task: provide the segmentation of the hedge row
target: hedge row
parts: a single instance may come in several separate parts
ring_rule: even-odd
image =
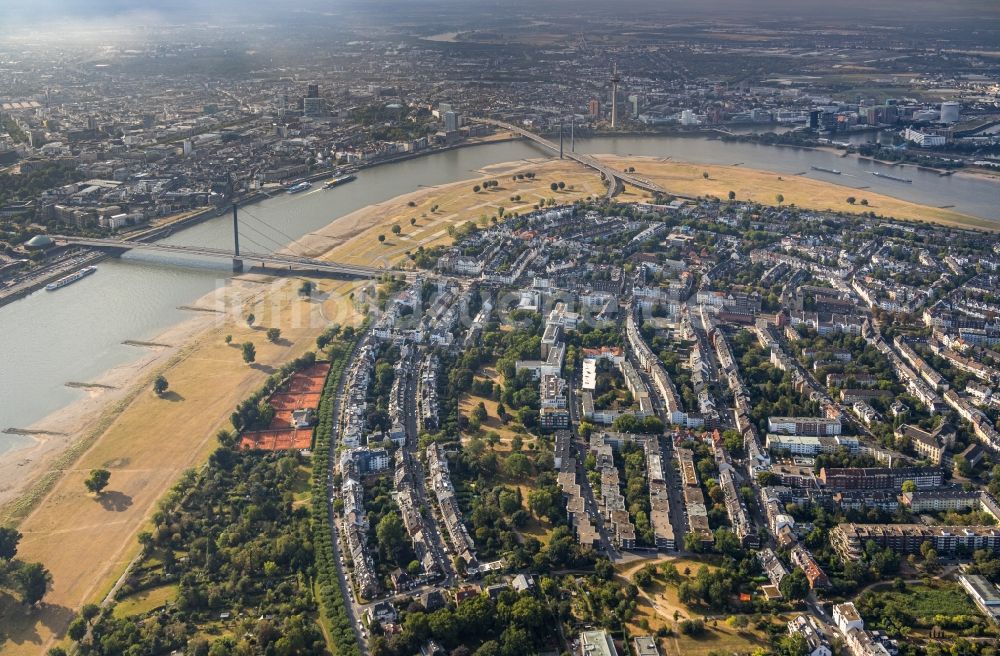
[[[331,458],[331,439],[335,418],[333,414],[335,396],[349,356],[353,351],[354,341],[336,340],[331,345],[331,367],[323,389],[318,412],[318,422],[314,430],[312,510],[317,577],[320,603],[331,635],[331,647],[335,656],[361,656],[354,629],[348,616],[340,586],[333,546],[327,482]]]

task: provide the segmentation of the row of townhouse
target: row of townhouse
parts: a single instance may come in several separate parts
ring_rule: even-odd
[[[616,545],[622,549],[633,549],[636,544],[635,528],[626,507],[625,499],[621,492],[621,484],[619,471],[614,462],[613,450],[616,439],[607,439],[608,434],[595,432],[591,437],[590,451],[596,458],[596,470],[600,475],[600,495],[599,504],[604,520],[610,524]]]
[[[682,481],[682,487],[689,531],[697,536],[703,545],[710,547],[714,542],[714,537],[709,526],[707,508],[694,463],[692,450],[678,447],[675,452],[677,458]]]
[[[896,283],[887,283],[868,276],[854,278],[851,282],[851,286],[858,295],[866,302],[869,307],[876,307],[891,313],[915,313],[924,303],[928,298],[928,292]]]
[[[656,436],[651,436],[642,440],[646,461],[648,485],[650,501],[650,522],[653,530],[655,544],[658,549],[671,550],[676,549],[676,541],[673,526],[670,519],[670,506],[664,459],[659,440]]]
[[[404,344],[399,361],[395,363],[393,384],[390,391],[388,406],[388,411],[390,426],[388,437],[399,445],[403,445],[407,439],[406,424],[406,392],[408,380],[412,372],[412,361],[408,346]]]
[[[1000,452],[1000,435],[990,418],[954,390],[948,390],[944,395],[945,400],[964,420],[969,422],[977,439],[985,446],[995,452]]]
[[[744,547],[755,548],[759,546],[759,539],[754,525],[751,520],[743,499],[737,486],[735,470],[731,467],[720,471],[718,479],[724,494],[724,503],[734,532],[740,540]]]
[[[567,430],[556,431],[554,442],[554,466],[558,472],[557,477],[566,505],[568,519],[580,545],[594,548],[600,543],[600,535],[594,525],[593,518],[587,508],[586,500],[583,495],[579,475],[579,468],[572,445],[572,434]]]
[[[779,546],[785,547],[790,546],[797,541],[794,533],[795,521],[785,510],[785,504],[790,501],[794,501],[801,494],[786,486],[766,486],[759,489],[760,501],[764,512],[768,527]]]
[[[342,442],[345,447],[357,447],[366,442],[367,395],[375,363],[378,344],[378,339],[370,332],[362,341],[348,374],[347,384],[343,399]]]
[[[437,429],[439,424],[438,415],[438,378],[439,360],[438,355],[432,351],[426,354],[422,360],[418,371],[417,388],[417,419],[419,431],[433,431]]]
[[[1000,370],[987,364],[964,356],[951,349],[936,338],[928,339],[928,345],[933,352],[950,362],[955,368],[973,375],[988,384],[1000,384]]]
[[[777,589],[780,585],[781,581],[789,574],[788,570],[772,548],[766,546],[756,552],[758,560],[772,585]]]
[[[882,337],[878,328],[871,323],[866,321],[865,328],[863,335],[868,343],[882,353],[889,361],[898,378],[903,382],[909,392],[920,401],[931,414],[940,413],[944,408],[944,402],[934,389],[929,386],[920,376],[920,375],[908,366],[897,353]]]
[[[403,450],[398,450],[395,456],[394,489],[393,496],[399,508],[403,524],[412,543],[416,559],[420,564],[424,579],[434,579],[442,573],[435,558],[430,534],[426,525],[414,479],[415,464],[411,456]]]
[[[756,335],[761,346],[770,353],[770,361],[773,366],[782,371],[790,373],[793,384],[797,391],[819,404],[827,418],[831,419],[830,426],[834,425],[832,420],[836,420],[838,427],[837,432],[823,432],[817,434],[830,435],[839,434],[839,419],[842,414],[839,408],[814,379],[810,377],[794,358],[783,349],[776,331],[776,326],[766,320],[762,319],[756,322],[754,329]],[[811,434],[796,429],[797,434]],[[792,338],[798,338],[798,334],[793,331]]]
[[[627,311],[626,326],[626,337],[628,346],[632,351],[641,368],[651,377],[664,404],[667,419],[669,423],[692,428],[704,426],[704,421],[702,417],[685,412],[679,395],[668,373],[656,354],[648,346],[640,333],[638,324],[636,320],[636,310],[634,306],[630,305]]]
[[[435,494],[441,516],[449,535],[454,553],[468,565],[476,564],[475,545],[462,520],[462,516],[454,488],[451,482],[448,461],[445,453],[439,444],[433,443],[428,446],[426,451],[428,474],[432,489]]]
[[[734,400],[734,414],[736,426],[742,437],[752,475],[765,470],[770,466],[770,458],[762,447],[757,431],[750,417],[751,407],[749,393],[744,384],[731,350],[723,332],[719,327],[713,326],[709,332],[709,339],[714,347],[718,364],[725,376]]]
[[[489,271],[485,271],[482,276],[483,280],[490,282],[506,285],[512,285],[518,280],[530,264],[542,254],[539,248],[529,248],[524,250],[510,266],[505,270],[496,269]]]
[[[341,489],[344,506],[344,516],[343,529],[347,550],[350,554],[353,576],[360,598],[371,599],[378,595],[381,589],[374,567],[373,558],[367,541],[368,523],[364,506],[364,489],[362,484],[353,477],[347,476],[343,480]]]
[[[942,375],[931,367],[907,342],[902,335],[897,334],[893,340],[893,344],[905,361],[916,370],[927,383],[935,390],[941,392],[945,391],[949,389],[949,384]]]
[[[795,269],[810,271],[818,278],[841,282],[845,274],[844,270],[831,268],[815,262],[811,262],[785,253],[761,249],[755,249],[750,252],[750,263],[764,263],[771,264],[784,263]]]
[[[805,644],[805,649],[802,653],[808,656],[832,656],[833,652],[831,645],[815,618],[810,615],[800,614],[788,622],[788,632],[790,636],[800,636]]]

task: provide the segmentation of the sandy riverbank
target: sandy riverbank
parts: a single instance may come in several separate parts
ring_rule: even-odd
[[[147,342],[164,346],[135,347],[142,354],[134,361],[117,366],[88,382],[92,386],[85,389],[85,396],[54,412],[27,428],[38,433],[28,437],[34,443],[0,454],[0,524],[9,520],[18,513],[9,506],[18,496],[28,492],[43,474],[54,468],[59,469],[68,448],[78,448],[118,411],[135,397],[140,388],[151,384],[151,379],[184,349],[209,328],[223,320],[224,315],[217,312],[192,312],[192,316],[166,329]],[[192,307],[220,310],[245,303],[259,290],[261,283],[250,276],[232,279],[232,284],[224,290],[214,290],[193,303]]]

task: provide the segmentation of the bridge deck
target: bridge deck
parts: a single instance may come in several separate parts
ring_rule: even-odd
[[[652,193],[666,193],[662,187],[644,178],[632,174],[616,171],[605,165],[592,156],[570,152],[564,152],[563,156],[601,173],[609,183],[608,197],[610,198],[618,194],[623,189],[622,185],[627,184]],[[505,122],[485,118],[473,120],[496,126],[513,132],[528,139],[554,153],[559,153],[558,145],[538,135],[527,130]]]
[[[55,236],[55,240],[70,244],[99,249],[130,250],[140,250],[206,257],[229,260],[238,259],[249,261],[257,261],[269,265],[296,267],[325,272],[336,273],[367,278],[375,277],[387,272],[394,273],[406,273],[401,271],[358,265],[340,263],[287,254],[270,254],[241,251],[238,257],[233,251],[208,247],[188,246],[150,242],[64,236]]]

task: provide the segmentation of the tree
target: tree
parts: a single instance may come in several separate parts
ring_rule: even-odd
[[[100,606],[93,603],[88,603],[83,606],[80,611],[80,616],[88,623],[100,614]]]
[[[558,190],[558,188],[559,188],[557,183],[554,182],[550,184],[550,190],[554,192]]]
[[[304,280],[300,286],[298,292],[300,296],[309,297],[313,290],[314,286],[312,282],[308,280]]]
[[[379,243],[384,243],[386,238],[384,234],[380,234],[379,233],[378,238]]]
[[[246,320],[248,326],[252,326],[255,320],[255,314],[251,313],[247,315]]]
[[[13,528],[5,527],[0,527],[0,560],[9,560],[13,559],[17,552],[18,544],[22,536],[20,532]]]
[[[809,584],[804,572],[800,569],[796,568],[789,574],[782,578],[779,585],[779,589],[785,598],[791,600],[800,600],[805,598],[809,592]]]
[[[531,464],[527,457],[521,453],[513,453],[506,458],[503,466],[505,475],[514,480],[519,480],[525,478],[531,471]]]
[[[709,173],[706,171],[704,171],[703,174],[702,173],[704,179],[708,179],[709,177]]]
[[[393,513],[389,513],[382,517],[376,528],[376,538],[383,552],[395,562],[405,546],[406,535],[404,526],[399,516]]]
[[[253,343],[248,341],[243,343],[241,347],[242,352],[242,356],[245,363],[249,364],[254,362],[256,357],[256,351],[255,347]]]
[[[273,327],[266,330],[266,336],[268,340],[273,343],[277,342],[280,339],[281,331],[279,328]]]
[[[854,196],[850,196],[846,198],[846,202],[851,205],[853,205],[856,203],[856,199]]]
[[[783,195],[779,193],[780,194],[776,194],[775,198],[778,205],[781,205],[784,201],[785,200]]]
[[[81,617],[76,617],[70,624],[67,630],[67,635],[72,641],[79,642],[85,636],[88,628],[85,620]]]
[[[91,470],[89,478],[84,481],[86,488],[91,492],[99,495],[108,484],[110,479],[111,474],[110,471],[103,469],[96,469]]]
[[[397,236],[401,234],[401,226],[398,224],[393,224],[391,228],[392,233]]]
[[[40,563],[28,563],[21,567],[18,577],[23,601],[30,606],[33,606],[43,599],[52,580],[51,573]]]
[[[224,339],[224,340],[227,345],[231,344],[233,338],[231,334],[227,334]]]
[[[474,185],[473,188],[474,193],[478,193],[482,190],[481,189],[480,185]]]
[[[905,493],[910,492],[908,493],[917,492],[917,486],[913,480],[905,480],[901,487],[901,491]]]
[[[169,384],[166,378],[162,375],[158,375],[154,381],[153,387],[155,394],[160,395],[167,391]]]
[[[561,181],[559,181],[557,187],[558,185],[558,189],[561,190],[565,189],[565,182]]]
[[[415,218],[410,218],[410,224],[411,226],[415,226],[417,222],[417,219]]]
[[[863,206],[867,206],[869,205],[869,201],[866,199],[861,199],[860,204]]]
[[[731,190],[728,193],[728,198],[730,201],[735,200],[736,196],[736,192]]]

